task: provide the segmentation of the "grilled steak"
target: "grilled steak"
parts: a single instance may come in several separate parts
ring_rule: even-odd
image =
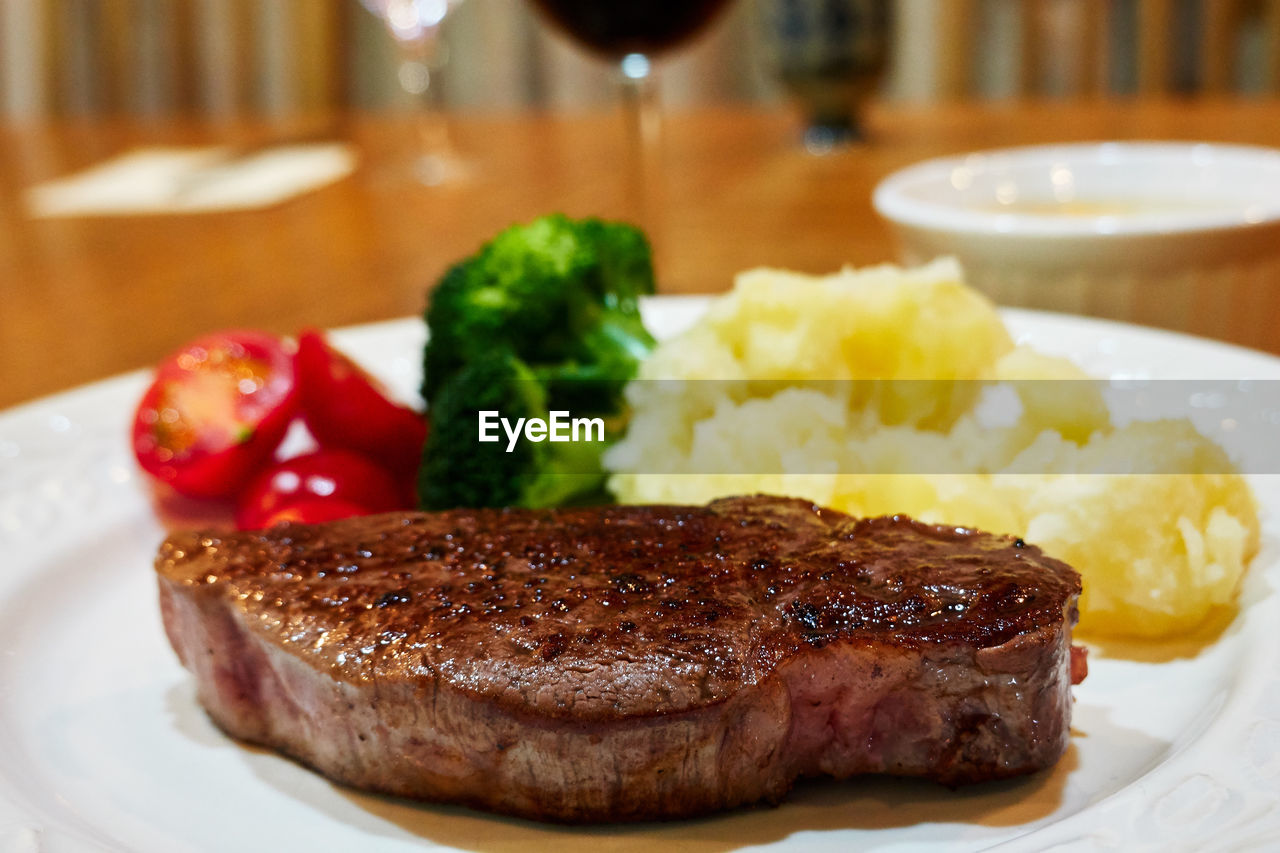
[[[216,723],[233,736],[276,748],[344,783],[377,791],[555,821],[615,821],[683,817],[760,801],[779,802],[800,776],[876,773],[926,777],[953,785],[1028,773],[1055,763],[1067,746],[1072,684],[1071,630],[1081,581],[1073,570],[1018,540],[896,517],[859,520],[796,500],[753,496],[716,501],[708,506],[629,506],[549,511],[500,510],[386,514],[312,526],[283,525],[260,533],[175,535],[164,543],[157,559],[164,624],[177,655],[195,675],[200,700]]]

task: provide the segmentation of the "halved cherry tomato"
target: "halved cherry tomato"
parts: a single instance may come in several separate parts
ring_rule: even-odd
[[[264,529],[286,521],[296,523],[312,524],[370,514],[370,510],[356,504],[339,500],[315,499],[281,507],[273,513],[263,518],[261,523],[252,529]]]
[[[411,481],[417,470],[428,427],[423,415],[390,399],[383,386],[343,354],[331,346],[320,332],[306,329],[300,334],[295,362],[304,419],[310,432],[322,446],[346,448],[362,453],[383,464],[403,483]]]
[[[283,338],[263,332],[234,329],[197,338],[162,362],[136,410],[132,435],[135,454],[142,468],[178,493],[194,497],[230,497],[274,454],[297,410],[292,350]]]
[[[340,449],[322,449],[280,461],[264,470],[248,484],[238,500],[236,523],[242,529],[256,529],[267,526],[283,512],[295,506],[330,503],[335,506],[333,518],[406,508],[402,490],[396,480],[380,465],[354,452]],[[307,517],[313,517],[320,511],[310,506]]]

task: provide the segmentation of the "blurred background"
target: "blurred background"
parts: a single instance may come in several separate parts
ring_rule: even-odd
[[[740,270],[762,265],[817,272],[895,259],[896,234],[871,205],[872,190],[888,175],[920,160],[994,147],[1107,139],[1205,140],[1280,147],[1280,0],[651,0],[639,5],[593,0],[0,0],[0,406],[154,361],[200,331],[241,325],[286,333],[415,314],[444,269],[502,228],[553,211],[638,222],[652,240],[663,293],[724,291]],[[1006,303],[1117,317],[1273,349],[1280,294],[1272,252],[1265,263],[1157,288],[1111,288],[1096,299],[1077,284],[988,291]],[[594,20],[641,14],[653,38],[597,57],[564,34],[575,13]],[[679,43],[657,57],[659,97],[649,97],[629,52]],[[440,28],[437,52],[408,45],[406,19]],[[549,26],[538,7],[560,11],[560,28]],[[423,88],[449,109],[424,110]],[[705,31],[692,24],[720,10]]]
[[[6,120],[120,113],[144,117],[186,113],[214,117],[287,115],[333,108],[391,110],[407,108],[411,101],[398,83],[396,47],[383,24],[355,0],[0,0],[0,112]],[[1255,94],[1280,91],[1280,0],[892,0],[891,58],[879,88],[884,98],[908,101],[1012,96],[1224,92]],[[439,77],[442,100],[458,111],[567,110],[598,108],[615,98],[610,69],[547,27],[524,0],[465,0],[446,21],[442,35],[449,60]],[[742,0],[704,37],[663,64],[661,98],[670,109],[727,102],[775,104],[785,97],[769,55],[778,15],[804,15],[805,0]]]

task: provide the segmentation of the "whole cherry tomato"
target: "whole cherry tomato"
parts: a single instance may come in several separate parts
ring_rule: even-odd
[[[295,520],[318,520],[318,505],[333,504],[329,519],[406,508],[402,490],[394,477],[376,462],[353,452],[341,449],[321,449],[316,451],[280,461],[260,472],[245,488],[238,499],[236,521],[240,529],[256,529],[267,526],[290,508],[306,505],[308,518]]]
[[[179,493],[194,497],[227,497],[233,495],[275,452],[297,410],[292,351],[284,338],[258,331],[234,330],[206,335],[194,340],[161,363],[135,414],[132,436],[135,455],[144,470]]]
[[[259,525],[252,529],[264,529],[285,522],[312,524],[369,514],[371,511],[354,503],[338,500],[315,499],[281,507],[273,513],[264,517]]]
[[[312,329],[300,333],[295,361],[303,416],[310,432],[321,446],[347,448],[361,453],[385,465],[402,484],[411,481],[417,471],[428,425],[423,415],[392,400],[379,382],[327,342],[322,334]]]

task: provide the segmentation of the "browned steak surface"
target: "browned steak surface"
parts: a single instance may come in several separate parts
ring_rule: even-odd
[[[798,776],[878,772],[929,777],[952,785],[1031,772],[1055,762],[1066,747],[1070,714],[1070,635],[1080,583],[1075,571],[1017,540],[897,518],[860,520],[791,499],[756,497],[720,500],[707,506],[625,506],[549,511],[498,510],[387,514],[313,526],[286,525],[257,533],[192,533],[170,537],[156,558],[166,630],[179,657],[196,676],[200,699],[215,721],[234,736],[276,747],[343,782],[381,791],[553,820],[584,821],[670,818],[783,797]]]

